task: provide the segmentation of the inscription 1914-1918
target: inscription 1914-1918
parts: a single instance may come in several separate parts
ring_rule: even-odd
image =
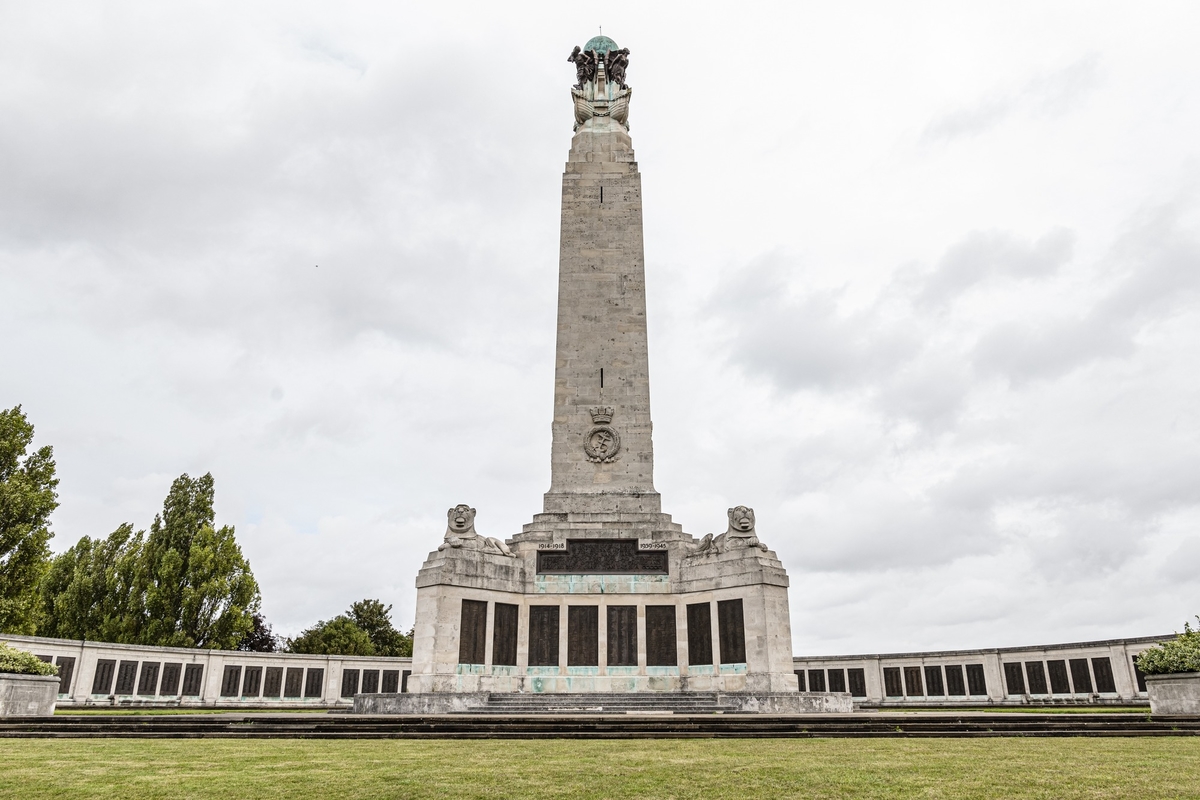
[[[565,550],[540,550],[537,554],[537,573],[542,574],[637,574],[668,575],[668,553],[662,550],[647,551],[639,548],[638,539],[597,540],[573,539],[568,541]]]

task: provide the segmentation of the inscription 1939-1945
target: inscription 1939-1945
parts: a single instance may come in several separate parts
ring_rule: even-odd
[[[537,573],[542,574],[639,574],[668,575],[668,553],[664,550],[649,550],[641,548],[637,539],[615,539],[601,540],[573,539],[567,540],[565,549],[549,550],[539,550],[537,554]]]

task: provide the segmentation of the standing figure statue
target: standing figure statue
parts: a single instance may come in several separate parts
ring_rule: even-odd
[[[606,53],[606,72],[608,79],[617,83],[621,89],[628,89],[625,80],[626,69],[628,65],[630,51],[627,47],[617,50],[611,50]]]
[[[597,67],[596,51],[583,52],[579,46],[575,46],[567,61],[575,63],[577,74],[577,84],[575,88],[582,91],[585,82],[595,78]]]

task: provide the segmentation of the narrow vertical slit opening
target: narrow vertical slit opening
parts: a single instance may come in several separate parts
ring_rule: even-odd
[[[600,203],[603,204],[604,200],[604,193],[603,186],[601,186],[600,189]]]
[[[604,387],[604,369],[600,367],[600,388],[603,389]]]

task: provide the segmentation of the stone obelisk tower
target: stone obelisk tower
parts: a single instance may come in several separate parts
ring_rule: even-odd
[[[551,487],[545,498],[545,512],[660,512],[660,500],[653,486],[653,451],[650,409],[641,181],[626,123],[631,92],[623,83],[622,53],[607,41],[600,57],[580,65],[580,84],[574,90],[576,129],[563,179]]]
[[[726,532],[696,540],[662,512],[653,479],[641,183],[628,129],[630,90],[624,81],[629,52],[603,36],[572,52],[578,81],[571,91],[576,126],[563,179],[551,483],[542,512],[510,539],[486,538],[475,531],[475,510],[466,504],[450,508],[444,541],[419,571],[412,674],[407,687],[425,699],[398,699],[400,709],[427,710],[477,705],[484,693],[529,692],[539,693],[716,691],[739,694],[736,703],[764,711],[827,707],[829,698],[800,695],[792,669],[786,574],[776,555],[757,539],[753,510],[740,506],[729,510]]]

